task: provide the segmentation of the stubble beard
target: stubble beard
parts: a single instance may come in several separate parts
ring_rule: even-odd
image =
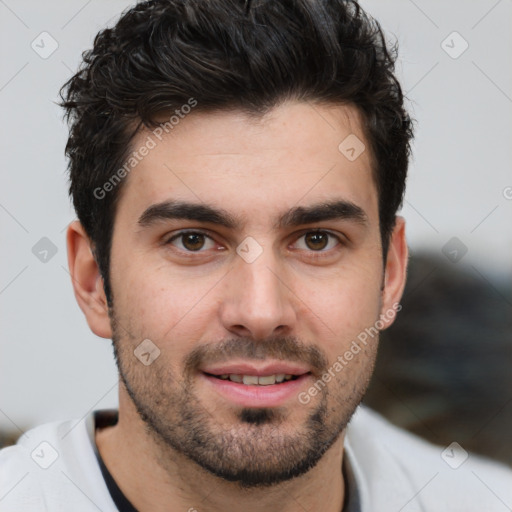
[[[225,481],[236,483],[240,488],[247,489],[270,487],[305,474],[317,465],[325,453],[339,438],[362,399],[369,382],[375,357],[371,355],[367,374],[359,385],[349,382],[339,382],[335,392],[326,387],[319,392],[316,404],[309,412],[302,424],[295,426],[286,423],[291,413],[284,408],[236,408],[231,415],[236,420],[229,423],[219,421],[217,411],[200,402],[195,393],[193,372],[185,373],[181,380],[166,366],[164,353],[149,366],[142,365],[132,352],[138,341],[128,335],[122,340],[113,313],[111,314],[114,352],[121,380],[140,417],[146,426],[146,431],[160,451],[161,464],[174,459],[177,452],[211,474]],[[283,338],[280,346],[276,349],[276,340],[266,346],[264,342],[255,343],[248,339],[228,340],[219,354],[235,350],[237,355],[245,354],[249,358],[258,353],[258,358],[283,355],[283,351],[290,357],[298,342]],[[303,348],[301,354],[310,353],[309,362],[327,370],[327,360],[316,348],[307,352]],[[198,358],[197,353],[187,359],[192,367]],[[297,401],[295,408],[306,407]]]

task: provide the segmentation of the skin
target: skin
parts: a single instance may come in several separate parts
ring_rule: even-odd
[[[384,329],[394,321],[382,316],[400,301],[405,281],[407,258],[404,220],[398,217],[390,242],[385,269],[382,260],[377,191],[372,175],[369,149],[351,163],[337,147],[351,133],[366,143],[357,111],[354,107],[286,102],[256,120],[236,111],[188,114],[127,176],[116,214],[111,256],[111,280],[114,308],[109,311],[97,265],[92,257],[90,241],[77,221],[68,229],[68,254],[75,295],[93,333],[114,340],[120,371],[119,424],[96,432],[96,442],[103,459],[125,495],[140,512],[196,509],[209,511],[318,510],[340,512],[345,497],[342,468],[344,429],[366,390],[373,368],[378,341],[375,337],[305,405],[294,398],[277,407],[260,410],[259,420],[211,389],[199,377],[199,365],[227,355],[226,361],[296,360],[310,365],[311,373],[300,391],[306,391],[347,350],[360,333],[381,318]],[[237,229],[192,220],[166,219],[142,227],[138,219],[149,206],[171,199],[213,205],[241,218]],[[289,209],[336,199],[352,202],[363,210],[367,220],[335,219],[277,229],[274,221]],[[132,353],[143,339],[149,339],[161,350],[158,358],[146,367]],[[249,264],[235,250],[248,235],[262,247],[262,253]],[[282,475],[307,460],[307,450],[323,453],[296,477],[288,479]],[[212,237],[189,242],[181,238],[168,240],[182,229],[200,230]],[[226,474],[252,473],[245,483],[213,474],[208,463]],[[323,237],[315,243],[306,234],[316,230],[327,230],[341,239]],[[133,144],[138,148],[151,132],[141,132]],[[264,474],[273,475],[274,481],[255,484]],[[201,443],[193,444],[191,432],[202,434]],[[190,357],[193,351],[201,355],[193,366]],[[312,354],[320,356],[314,368]]]

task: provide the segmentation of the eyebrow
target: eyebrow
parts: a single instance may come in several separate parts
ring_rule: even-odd
[[[295,227],[301,225],[330,220],[349,220],[366,225],[368,220],[367,216],[363,209],[351,201],[343,200],[333,200],[306,206],[294,207],[279,218],[273,228],[280,228]]]
[[[229,229],[240,229],[245,218],[235,216],[223,209],[202,203],[197,203],[169,200],[148,207],[139,218],[138,223],[141,227],[148,227],[160,221],[175,219],[188,220],[219,225]],[[368,217],[362,208],[349,200],[331,200],[311,205],[295,207],[281,215],[273,225],[273,229],[281,229],[330,220],[350,220],[364,225],[368,224]]]

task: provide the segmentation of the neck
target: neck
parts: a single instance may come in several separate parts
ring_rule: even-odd
[[[116,425],[96,432],[96,444],[105,464],[123,493],[139,512],[167,512],[171,503],[173,510],[219,512],[227,510],[239,510],[250,512],[262,512],[270,509],[282,512],[294,512],[306,510],[321,510],[325,512],[339,512],[343,509],[344,483],[342,472],[343,444],[343,433],[324,455],[318,464],[304,475],[271,487],[255,489],[243,489],[235,483],[226,481],[211,474],[186,457],[164,444],[156,441],[140,418],[130,399],[120,391],[119,420]]]

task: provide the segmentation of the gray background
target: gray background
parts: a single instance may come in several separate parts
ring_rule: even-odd
[[[73,296],[66,260],[65,228],[74,217],[67,195],[66,164],[63,154],[67,132],[56,102],[58,90],[77,67],[82,50],[90,48],[94,35],[133,2],[117,0],[26,1],[0,0],[0,106],[2,114],[1,133],[0,244],[2,248],[0,271],[0,427],[21,430],[38,423],[72,417],[81,418],[94,408],[115,406],[117,401],[116,372],[109,341],[95,337],[89,330]],[[444,1],[410,0],[367,0],[362,5],[381,22],[389,37],[398,39],[400,54],[398,74],[409,99],[409,109],[418,122],[404,209],[411,252],[426,249],[458,260],[466,247],[468,252],[455,265],[465,265],[492,288],[512,275],[512,61],[511,0]],[[45,59],[39,56],[55,44],[59,47]],[[467,41],[467,50],[459,55]]]

